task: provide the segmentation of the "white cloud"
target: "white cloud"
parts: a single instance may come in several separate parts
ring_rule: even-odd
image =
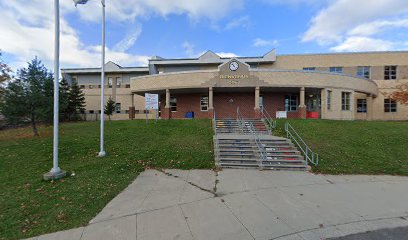
[[[345,40],[345,41],[338,45],[334,47],[330,48],[330,50],[337,52],[345,52],[366,51],[387,51],[392,50],[395,48],[396,44],[393,42],[379,39],[375,39],[367,37],[350,37]]]
[[[10,65],[19,67],[37,55],[48,67],[52,66],[54,39],[54,12],[53,5],[50,1],[38,0],[14,0],[0,2],[0,13],[2,20],[0,27],[0,45],[3,52],[11,55],[15,61]],[[198,0],[194,1],[186,0],[163,1],[159,0],[116,0],[106,2],[107,21],[126,22],[134,23],[138,17],[148,17],[154,15],[166,16],[172,14],[184,14],[194,21],[205,18],[215,21],[225,16],[230,12],[241,8],[245,0]],[[78,14],[81,19],[97,22],[101,15],[100,1],[91,1],[85,5],[81,5],[75,8],[72,1],[66,1],[60,1],[61,13],[61,63],[62,67],[70,66],[93,67],[100,65],[100,46],[94,46],[86,45],[80,38],[76,29],[72,28],[64,18],[69,14]],[[131,55],[125,52],[134,45],[142,31],[142,27],[137,25],[136,29],[128,34],[111,49],[107,48],[107,61],[111,60],[125,66],[134,65],[146,65],[148,56]]]
[[[267,40],[259,38],[256,38],[255,40],[254,38],[253,45],[251,46],[256,47],[265,47],[269,46],[269,47],[273,46],[275,47],[280,44],[279,43],[277,40]]]
[[[269,4],[278,5],[283,5],[298,6],[304,4],[310,5],[321,4],[327,2],[327,0],[264,0],[262,1]]]
[[[348,35],[370,36],[383,32],[390,29],[401,28],[408,28],[408,19],[399,19],[397,20],[380,20],[362,24],[354,28],[350,31],[349,30]]]
[[[229,30],[240,27],[244,28],[248,28],[250,25],[251,24],[249,16],[242,16],[242,17],[234,19],[227,23],[225,27],[226,30]]]
[[[135,27],[135,29],[131,32],[124,38],[113,47],[113,50],[121,52],[125,52],[126,51],[133,46],[141,34],[142,32],[142,27],[140,24],[136,24]]]
[[[182,45],[182,46],[185,51],[185,53],[188,57],[193,58],[199,56],[196,52],[195,54],[195,45],[187,41],[185,41]]]
[[[224,52],[217,52],[216,54],[220,56],[222,58],[230,58],[239,57],[238,55],[234,53]]]
[[[185,41],[182,45],[183,48],[187,57],[192,58],[197,58],[201,56],[208,51],[196,51],[195,49],[195,45],[187,41]],[[234,53],[228,52],[216,52],[217,55],[223,58],[229,58],[238,57],[238,55]]]
[[[304,34],[302,38],[303,42],[315,41],[322,46],[328,46],[331,51],[379,51],[405,49],[401,39],[396,35],[390,39],[380,34],[386,31],[395,31],[401,28],[408,28],[408,22],[407,16],[408,12],[408,4],[406,0],[377,0],[368,2],[365,0],[333,0],[330,5],[320,11],[316,16],[312,18],[309,29]]]
[[[118,21],[132,21],[139,17],[145,17],[154,14],[165,16],[172,14],[186,14],[193,20],[197,20],[201,18],[207,18],[213,20],[217,20],[224,17],[229,13],[242,8],[244,4],[244,0],[176,0],[167,1],[159,0],[116,0],[112,1],[106,1],[106,11],[109,18]],[[80,8],[78,6],[82,18],[91,21],[97,21],[100,17],[100,1],[92,1]]]

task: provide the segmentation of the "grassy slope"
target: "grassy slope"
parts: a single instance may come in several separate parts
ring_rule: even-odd
[[[153,121],[146,125],[145,121],[114,121],[106,123],[106,145],[108,156],[104,158],[96,158],[99,145],[99,124],[95,122],[68,124],[63,124],[60,131],[60,165],[64,170],[75,172],[75,176],[54,182],[45,182],[41,180],[42,175],[52,167],[52,127],[41,127],[40,132],[43,137],[37,138],[31,137],[30,129],[21,129],[0,131],[0,239],[17,239],[84,225],[90,220],[115,196],[122,190],[146,167],[191,169],[192,168],[212,168],[214,164],[212,150],[212,133],[211,124],[209,120],[177,121],[171,121],[161,121],[156,125]]]
[[[292,125],[315,152],[319,153],[321,159],[318,167],[314,168],[312,171],[331,174],[379,174],[402,175],[408,176],[408,152],[407,148],[408,138],[408,122],[392,122],[340,121],[318,120],[289,120]],[[284,121],[279,121],[277,134],[283,135]]]

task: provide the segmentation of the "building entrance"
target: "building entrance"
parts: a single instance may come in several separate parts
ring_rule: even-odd
[[[233,119],[237,118],[237,108],[239,108],[240,113],[243,118],[254,118],[254,111],[255,101],[253,93],[227,93],[214,93],[214,109],[216,113],[216,117],[219,119]]]

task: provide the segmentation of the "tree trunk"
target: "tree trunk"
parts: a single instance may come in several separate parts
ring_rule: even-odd
[[[38,130],[36,124],[35,119],[35,115],[33,112],[31,115],[31,122],[32,128],[34,135],[35,136],[39,136]]]

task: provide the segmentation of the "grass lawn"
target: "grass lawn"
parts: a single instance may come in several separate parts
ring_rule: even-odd
[[[142,171],[146,168],[177,168],[181,169],[214,168],[214,163],[212,149],[212,130],[210,121],[206,120],[176,121],[178,120],[160,121],[156,125],[152,120],[147,126],[144,120],[134,121],[116,121],[106,122],[106,147],[108,156],[104,158],[96,158],[99,148],[99,122],[87,122],[62,124],[60,132],[60,167],[76,175],[54,182],[46,182],[41,180],[42,174],[50,170],[52,166],[52,127],[40,127],[41,137],[34,138],[30,128],[0,131],[0,239],[18,239],[85,225],[113,198],[131,182]]]
[[[401,175],[408,176],[408,122],[390,122],[368,121],[345,121],[323,120],[291,120],[289,121],[310,147],[320,155],[320,161],[318,167],[313,168],[313,172],[332,174],[378,174]],[[279,120],[276,135],[287,136],[284,132],[284,121]]]

